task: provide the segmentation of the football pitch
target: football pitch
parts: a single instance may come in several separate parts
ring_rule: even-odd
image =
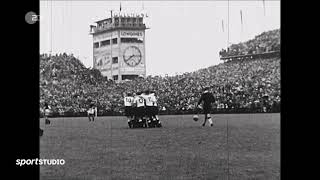
[[[134,179],[159,180],[183,180],[196,179],[225,180],[229,179],[237,180],[258,179],[269,180],[280,179],[280,114],[219,114],[213,116],[214,127],[209,127],[208,123],[205,128],[201,126],[204,116],[200,115],[199,122],[194,122],[191,115],[176,115],[160,116],[163,128],[155,128],[128,129],[126,117],[97,117],[94,122],[89,122],[87,118],[51,118],[51,125],[45,125],[44,119],[40,119],[40,127],[44,130],[44,134],[40,139],[40,158],[53,159],[65,159],[65,165],[40,165],[40,179],[45,180],[49,179],[70,180],[82,179],[91,180],[107,180],[111,179],[118,180]]]

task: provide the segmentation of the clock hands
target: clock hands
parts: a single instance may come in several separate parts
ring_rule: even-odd
[[[127,58],[125,59],[129,60],[136,55],[132,55]]]
[[[132,46],[130,47],[129,47],[125,50],[123,58],[124,58],[124,60],[127,64],[128,65],[132,67],[133,67],[139,64],[141,59],[141,53],[139,49],[136,47]]]

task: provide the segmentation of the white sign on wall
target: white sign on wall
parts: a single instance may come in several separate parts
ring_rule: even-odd
[[[139,38],[143,38],[143,31],[120,31],[120,37],[124,37]]]

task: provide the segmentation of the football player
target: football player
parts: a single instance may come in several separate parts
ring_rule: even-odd
[[[43,136],[43,131],[40,127],[39,129],[39,135],[40,137]]]
[[[213,127],[213,123],[210,114],[210,112],[212,108],[212,103],[215,103],[215,99],[212,93],[210,92],[208,87],[206,87],[205,89],[204,87],[204,92],[202,93],[197,105],[198,108],[203,101],[203,112],[205,116],[204,122],[203,122],[202,126],[205,126],[207,119],[209,122],[211,127],[212,125]]]
[[[153,112],[152,114],[153,107],[153,103],[151,95],[149,90],[146,90],[144,94],[142,96],[145,100],[145,106],[146,104],[145,112],[146,118],[149,125],[149,126],[151,125],[151,121],[153,121]]]
[[[142,93],[141,92],[137,92],[133,102],[135,107],[134,110],[135,108],[135,121],[139,123],[139,124],[141,123],[145,124],[144,120],[143,116],[144,118],[145,112],[145,100],[141,95]]]
[[[50,124],[50,119],[49,121],[48,116],[50,116],[51,111],[51,107],[46,103],[45,102],[44,109],[44,114],[45,120],[45,124]]]
[[[161,127],[162,126],[158,116],[159,112],[158,106],[157,104],[157,100],[155,91],[152,91],[150,92],[151,100],[153,103],[152,110],[151,110],[153,118],[155,118],[158,123],[158,127]]]
[[[90,106],[87,112],[89,120],[89,122],[92,121],[94,121],[95,113],[95,109],[94,104],[90,104]]]
[[[145,105],[144,110],[143,118],[146,119],[148,119],[147,114],[146,105],[147,93],[146,95],[147,91],[141,92],[141,95],[140,95],[144,100]]]
[[[125,112],[125,116],[127,117],[129,128],[132,128],[133,115],[133,109],[132,107],[134,99],[133,95],[131,93],[127,93],[127,94],[124,98]]]

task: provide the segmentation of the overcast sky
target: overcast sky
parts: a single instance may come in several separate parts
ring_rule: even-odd
[[[147,75],[163,75],[167,74],[172,75],[194,71],[198,69],[221,63],[219,59],[219,51],[227,46],[228,18],[228,1],[121,1],[122,11],[127,12],[141,12],[143,8],[149,17],[146,22],[150,29],[146,30],[146,53]],[[89,33],[89,26],[98,20],[110,17],[110,10],[119,11],[120,1],[40,1],[40,53],[48,53],[52,50],[53,53],[72,53],[82,61],[86,67],[92,67],[92,37]],[[262,32],[280,28],[280,1],[275,0],[269,1],[265,1],[265,13],[263,6],[263,1],[229,1],[229,37],[230,43],[237,43],[251,39]],[[242,10],[243,26],[241,26],[240,10]],[[224,33],[222,26],[222,20],[224,23]]]

